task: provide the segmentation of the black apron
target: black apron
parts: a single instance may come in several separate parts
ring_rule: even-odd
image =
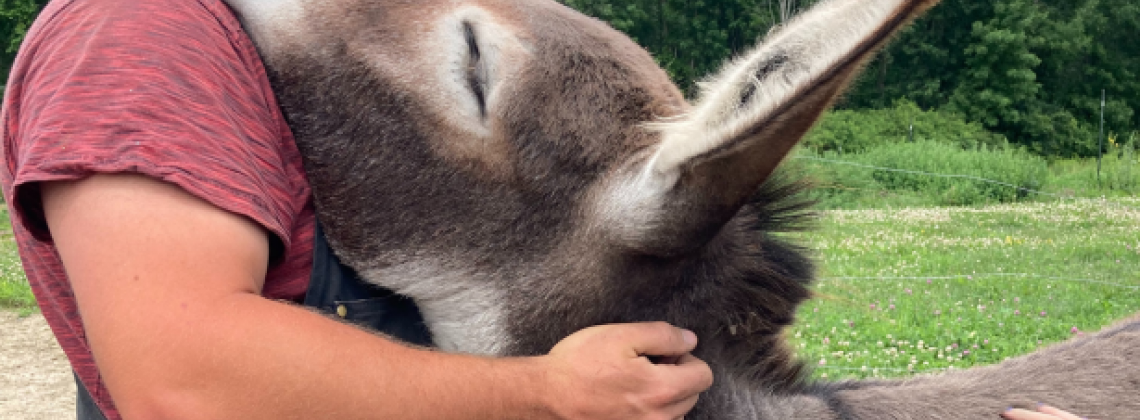
[[[313,268],[303,304],[323,312],[388,335],[408,343],[424,346],[432,346],[430,333],[425,325],[421,314],[412,299],[394,293],[386,289],[363,282],[352,269],[341,264],[330,248],[318,221],[315,226]],[[77,402],[76,406],[77,420],[107,420],[76,375],[77,391]]]

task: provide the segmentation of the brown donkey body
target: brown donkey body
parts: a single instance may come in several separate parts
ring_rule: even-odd
[[[816,419],[993,418],[1008,405],[1046,401],[1102,419],[1140,418],[1140,320],[995,366],[903,381],[812,384],[780,337],[808,292],[813,266],[803,250],[772,233],[797,228],[808,206],[796,200],[797,183],[772,174],[782,159],[857,73],[864,62],[898,30],[938,0],[830,0],[771,34],[759,48],[731,63],[705,85],[700,100],[690,105],[645,51],[604,24],[547,0],[400,1],[390,0],[231,0],[262,54],[305,161],[322,222],[339,257],[368,280],[416,299],[437,344],[442,350],[497,355],[542,355],[562,338],[585,326],[660,319],[696,331],[703,341],[695,353],[713,367],[717,381],[687,419]]]

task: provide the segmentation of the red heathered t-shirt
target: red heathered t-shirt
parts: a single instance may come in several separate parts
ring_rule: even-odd
[[[110,420],[120,418],[97,371],[85,336],[73,293],[45,224],[37,184],[42,181],[81,179],[94,173],[138,172],[170,183],[221,208],[249,217],[275,235],[284,249],[268,272],[263,294],[272,299],[298,300],[305,293],[312,264],[313,214],[309,187],[302,171],[301,158],[272,93],[260,57],[232,12],[219,0],[53,0],[32,26],[12,70],[3,107],[4,161],[0,176],[26,274],[44,314],[77,374]]]

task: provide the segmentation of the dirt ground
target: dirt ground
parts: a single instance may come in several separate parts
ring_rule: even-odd
[[[53,336],[43,317],[38,313],[22,318],[7,310],[0,310],[0,420],[54,420],[75,418],[75,397],[76,389],[68,362]]]

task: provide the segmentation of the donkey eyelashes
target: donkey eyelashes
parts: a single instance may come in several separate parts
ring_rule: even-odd
[[[486,119],[487,115],[486,96],[486,70],[482,59],[482,55],[478,44],[473,26],[470,22],[464,21],[463,26],[464,35],[468,48],[468,59],[466,67],[466,77],[468,87],[474,96],[478,105],[480,117]]]

